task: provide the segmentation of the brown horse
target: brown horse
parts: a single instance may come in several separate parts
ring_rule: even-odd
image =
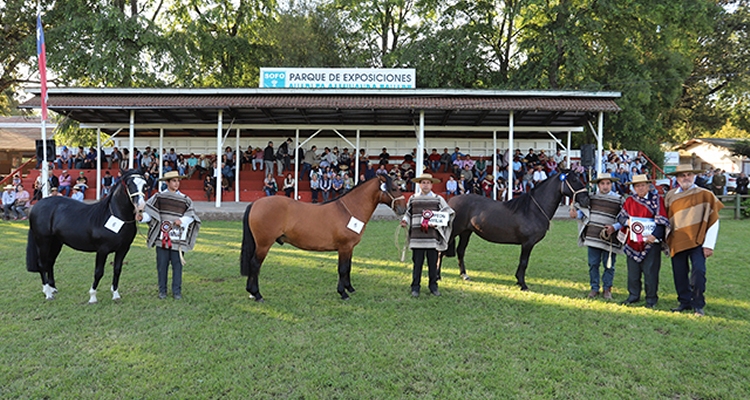
[[[389,204],[399,216],[405,212],[405,200],[400,190],[387,175],[380,175],[355,187],[348,193],[331,202],[319,205],[299,202],[283,196],[269,196],[248,205],[243,220],[243,237],[241,255],[241,272],[243,276],[248,276],[246,289],[257,302],[263,300],[259,291],[258,276],[263,262],[274,242],[281,244],[288,243],[303,250],[320,251],[337,251],[339,280],[337,290],[343,300],[349,299],[347,291],[351,293],[355,291],[350,282],[351,261],[353,249],[360,241],[366,225],[379,203]],[[382,183],[385,190],[380,189]]]

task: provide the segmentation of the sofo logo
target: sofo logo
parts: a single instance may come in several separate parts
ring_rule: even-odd
[[[263,87],[268,88],[282,88],[286,87],[286,71],[263,71]]]

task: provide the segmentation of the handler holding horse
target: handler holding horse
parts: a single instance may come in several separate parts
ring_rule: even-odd
[[[450,207],[443,197],[432,192],[432,185],[441,181],[427,172],[411,180],[420,185],[414,195],[409,198],[405,215],[401,221],[401,226],[410,228],[408,232],[409,246],[412,250],[413,270],[413,279],[411,285],[411,296],[416,297],[420,295],[421,278],[424,261],[427,257],[428,267],[428,286],[431,293],[436,296],[441,296],[438,287],[438,271],[437,267],[438,251],[443,251],[447,249],[450,235],[454,210]],[[448,214],[447,218],[438,227],[437,222],[433,220],[436,212]]]

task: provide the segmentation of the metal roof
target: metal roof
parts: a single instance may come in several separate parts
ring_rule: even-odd
[[[544,136],[550,128],[561,132],[568,128],[582,128],[600,112],[620,112],[615,100],[621,96],[619,92],[504,91],[415,89],[407,90],[255,89],[167,89],[53,88],[48,91],[48,108],[78,121],[85,127],[98,127],[110,132],[129,126],[130,110],[135,110],[135,121],[138,137],[158,134],[159,128],[164,128],[166,136],[215,136],[219,110],[223,110],[223,126],[241,128],[241,135],[254,135],[253,131],[333,129],[348,130],[360,129],[366,136],[403,136],[404,131],[413,131],[419,126],[420,112],[424,113],[425,132],[430,136],[462,137],[495,130],[507,130],[512,110],[515,130]],[[28,109],[40,108],[39,90],[31,91],[37,95],[19,107]]]

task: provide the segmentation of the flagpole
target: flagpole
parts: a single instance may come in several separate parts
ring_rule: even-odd
[[[47,114],[46,61],[46,51],[44,41],[43,27],[41,21],[41,3],[37,1],[37,44],[41,91],[40,95],[41,99],[41,121],[42,153],[43,157],[42,164],[42,197],[49,197],[49,172],[47,148],[46,125]]]

